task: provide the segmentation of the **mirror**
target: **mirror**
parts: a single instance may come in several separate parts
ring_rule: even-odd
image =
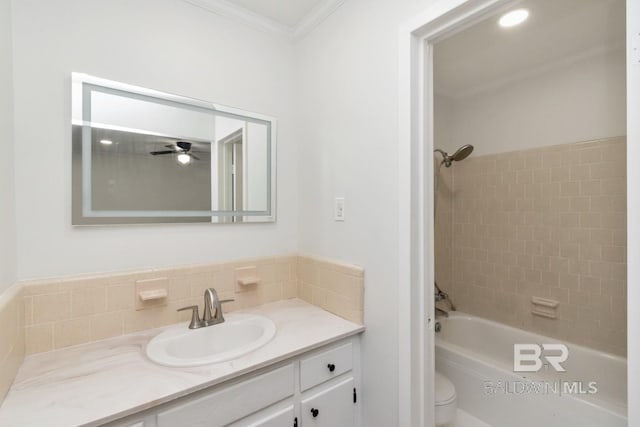
[[[209,222],[214,223],[238,223],[275,221],[275,170],[276,120],[270,117],[201,101],[102,79],[82,74],[72,73],[72,225]]]

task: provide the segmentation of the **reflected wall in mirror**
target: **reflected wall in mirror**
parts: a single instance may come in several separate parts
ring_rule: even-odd
[[[192,99],[74,73],[72,77],[72,200],[72,225],[205,222],[218,223],[262,222],[275,220],[275,165],[276,123],[274,118]]]

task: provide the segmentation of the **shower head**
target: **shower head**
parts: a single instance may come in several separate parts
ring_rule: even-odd
[[[460,161],[465,159],[466,158],[473,152],[474,148],[471,144],[466,144],[458,149],[455,153],[451,156],[454,161]]]
[[[444,164],[447,168],[451,166],[453,161],[460,161],[465,159],[472,153],[474,149],[473,145],[467,144],[460,147],[452,156],[442,150],[438,149],[433,150],[436,152],[439,152],[443,157],[441,164]]]

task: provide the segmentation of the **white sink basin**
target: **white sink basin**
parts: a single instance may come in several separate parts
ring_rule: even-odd
[[[177,325],[160,333],[149,342],[146,349],[147,356],[154,362],[165,366],[176,367],[189,367],[222,362],[238,358],[265,345],[275,336],[276,330],[275,324],[269,319],[263,316],[238,313],[225,314],[226,321],[220,324],[196,329],[188,329],[188,323]]]

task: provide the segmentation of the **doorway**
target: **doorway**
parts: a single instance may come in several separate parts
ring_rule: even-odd
[[[400,346],[408,351],[400,363],[400,425],[433,425],[433,413],[427,408],[433,408],[434,396],[432,383],[434,364],[434,307],[430,284],[434,281],[433,206],[433,178],[434,166],[431,153],[434,148],[433,131],[433,44],[511,6],[515,2],[503,1],[457,1],[438,3],[406,24],[401,30],[400,49],[400,131],[401,151],[400,201],[402,226],[400,240],[400,296],[401,312],[405,314],[400,320]],[[637,29],[640,25],[640,6],[637,1],[627,1],[627,117],[627,136],[630,142],[627,148],[627,160],[640,156],[640,147],[633,143],[640,135],[640,128],[631,117],[640,112],[640,70],[633,57],[633,46],[637,44]],[[632,357],[640,351],[638,335],[640,320],[634,310],[629,310],[628,326],[628,341],[629,379],[639,376],[638,357]],[[627,215],[629,219],[640,217],[640,197],[633,192],[633,182],[640,182],[640,173],[630,166],[627,178],[628,190]],[[628,269],[627,279],[629,283],[627,300],[629,307],[640,305],[640,293],[634,289],[640,274],[632,261]],[[640,254],[638,243],[640,239],[639,227],[630,219],[627,230],[628,258],[632,259]],[[637,399],[640,393],[636,385],[629,382],[629,400]],[[632,426],[639,415],[633,407],[629,409],[629,422]]]

